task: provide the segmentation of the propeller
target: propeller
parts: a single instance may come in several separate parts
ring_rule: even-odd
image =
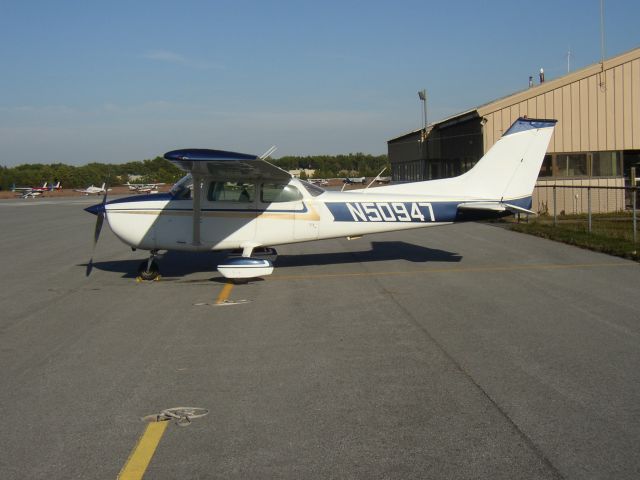
[[[93,267],[93,257],[95,250],[102,228],[104,222],[107,198],[107,193],[108,189],[105,185],[105,190],[102,202],[100,203],[86,208],[85,211],[96,215],[97,217],[94,232],[94,238],[93,243],[92,254],[90,259],[87,265],[85,276],[87,277],[91,274]]]

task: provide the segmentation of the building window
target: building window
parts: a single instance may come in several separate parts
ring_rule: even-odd
[[[621,155],[616,151],[609,152],[593,152],[592,176],[610,177],[619,176],[622,174],[621,161]]]
[[[556,156],[556,163],[557,171],[556,176],[563,177],[580,177],[588,175],[587,164],[587,154],[563,154]]]

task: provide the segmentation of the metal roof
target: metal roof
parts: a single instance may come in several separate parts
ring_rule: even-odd
[[[640,58],[640,48],[636,48],[606,60],[603,63],[599,62],[557,78],[549,80],[537,85],[518,91],[473,108],[451,116],[429,125],[430,129],[440,126],[447,126],[448,123],[454,124],[472,118],[481,117],[495,111],[524,101],[530,98],[535,97],[590,76],[633,60]],[[391,142],[423,130],[423,128],[421,128],[393,138],[387,141]]]

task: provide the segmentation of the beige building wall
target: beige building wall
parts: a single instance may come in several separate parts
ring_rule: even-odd
[[[607,60],[603,66],[599,63],[508,97],[492,102],[477,109],[479,115],[486,120],[483,130],[485,152],[494,144],[518,117],[558,119],[558,122],[547,153],[559,153],[640,149],[640,48]]]

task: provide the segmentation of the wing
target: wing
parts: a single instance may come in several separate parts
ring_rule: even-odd
[[[237,181],[253,179],[258,179],[288,181],[291,177],[289,173],[255,155],[217,150],[201,149],[185,149],[168,152],[163,157],[172,162],[184,171],[218,180]]]

